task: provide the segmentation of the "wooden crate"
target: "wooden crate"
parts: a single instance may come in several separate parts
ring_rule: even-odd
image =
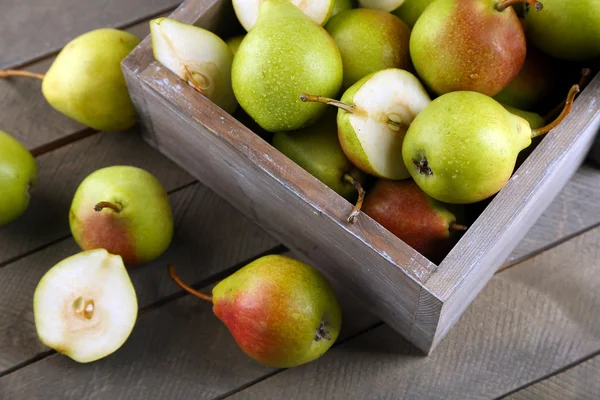
[[[447,257],[438,265],[433,264],[363,213],[354,225],[345,221],[352,207],[350,203],[306,172],[241,123],[200,94],[154,60],[148,36],[123,63],[123,69],[138,113],[145,140],[188,171],[305,260],[321,270],[329,279],[338,281],[365,304],[371,311],[425,353],[430,353],[453,325],[576,170],[586,155],[600,126],[600,76],[596,76],[576,100],[572,113],[560,127],[547,134],[516,171],[508,183],[485,208]],[[187,0],[169,17],[220,33],[235,22],[230,0]],[[197,229],[212,229],[199,221]]]

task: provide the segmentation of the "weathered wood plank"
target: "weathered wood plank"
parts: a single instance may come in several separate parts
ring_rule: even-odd
[[[88,365],[77,364],[58,353],[0,379],[0,398],[11,398],[16,395],[34,399],[44,396],[49,397],[99,399],[197,398],[209,399],[226,393],[275,371],[253,361],[238,348],[227,329],[212,313],[210,305],[188,295],[140,317],[132,335],[124,346],[110,357]],[[344,313],[344,325],[339,341],[372,325],[376,320],[345,293],[337,290]]]
[[[124,2],[119,0],[57,0],[49,3],[43,0],[25,0],[21,1],[7,0],[0,0],[0,7],[2,11],[0,21],[0,68],[12,68],[56,52],[72,39],[81,34],[90,30],[103,27],[119,27],[131,24],[147,17],[173,8],[180,4],[182,0],[141,0]]]
[[[494,277],[431,356],[425,357],[387,326],[379,327],[335,349],[312,364],[282,372],[235,395],[231,399],[285,398],[290,400],[366,398],[389,399],[485,399],[499,396],[597,351],[600,347],[600,276],[597,272],[600,265],[600,227],[560,245]]]
[[[600,356],[597,356],[567,370],[525,388],[508,396],[502,398],[508,400],[597,400],[600,396]]]
[[[73,135],[85,129],[85,126],[69,118],[52,108],[46,101],[41,92],[41,83],[37,80],[18,78],[12,79],[0,79],[0,129],[12,135],[30,150],[36,150],[47,144]],[[149,20],[145,20],[126,29],[126,30],[143,38],[149,33]],[[24,69],[29,71],[45,73],[56,57],[49,57]],[[8,50],[2,47],[2,36],[0,33],[0,50]],[[2,24],[0,24],[0,32],[2,29]],[[27,31],[34,33],[33,29]],[[165,13],[160,16],[168,15]]]
[[[194,282],[205,280],[231,266],[277,246],[277,242],[241,215],[207,188],[199,184],[195,184],[171,195],[175,215],[176,231],[171,247],[158,259],[144,266],[129,269],[137,293],[139,306],[144,307],[177,291],[178,287],[171,282],[166,267],[168,263],[176,263],[178,272],[187,280]],[[45,272],[53,265],[64,258],[80,251],[72,239],[68,238],[59,243],[6,266],[0,269],[0,313],[1,317],[0,332],[0,373],[31,358],[48,349],[37,340],[33,319],[32,296],[37,284]]]

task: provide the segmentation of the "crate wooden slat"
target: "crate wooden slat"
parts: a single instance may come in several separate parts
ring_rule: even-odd
[[[487,207],[443,262],[436,266],[363,213],[356,224],[348,224],[345,219],[352,205],[294,163],[235,119],[193,89],[153,59],[150,38],[146,38],[123,63],[124,72],[138,112],[145,140],[185,169],[306,260],[322,270],[329,279],[336,280],[362,301],[376,315],[426,353],[431,352],[456,321],[579,166],[588,151],[600,125],[600,75],[579,95],[569,119],[546,136],[519,168],[506,186]],[[170,16],[183,22],[192,23],[218,33],[236,22],[229,1],[223,0],[187,0]]]

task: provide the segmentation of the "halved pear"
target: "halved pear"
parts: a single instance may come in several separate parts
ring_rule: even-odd
[[[49,270],[38,283],[33,298],[34,318],[38,336],[42,343],[80,363],[90,362],[106,357],[121,347],[130,335],[137,319],[138,305],[134,288],[120,256],[111,254],[102,248],[82,252],[64,259]]]
[[[389,12],[393,11],[399,7],[403,4],[405,0],[358,0],[360,7],[370,9],[374,9]]]
[[[324,25],[328,20],[332,14],[335,2],[335,0],[289,0],[313,20],[320,25]],[[258,17],[260,7],[265,0],[232,0],[234,11],[241,25],[249,32],[254,25]]]
[[[337,117],[338,137],[345,154],[354,165],[366,173],[377,177],[395,180],[405,179],[411,177],[402,160],[402,145],[406,131],[417,114],[432,101],[420,81],[410,72],[395,68],[389,68],[369,74],[350,87],[343,95],[340,102],[315,96],[302,95],[302,101],[319,101],[340,107]]]
[[[234,56],[228,45],[218,36],[207,30],[168,18],[158,18],[150,21],[150,28],[154,57],[159,62],[227,112],[232,114],[237,106],[237,101],[234,95],[231,82],[231,68]]]

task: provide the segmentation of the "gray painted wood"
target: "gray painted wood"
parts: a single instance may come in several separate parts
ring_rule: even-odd
[[[167,273],[167,264],[176,263],[178,273],[185,279],[194,282],[205,280],[233,265],[276,247],[278,243],[204,186],[197,183],[170,196],[175,216],[176,232],[171,246],[162,256],[146,265],[129,269],[137,294],[139,306],[143,308],[177,291],[178,287],[172,282]],[[2,318],[0,326],[0,373],[32,358],[47,349],[37,338],[33,319],[32,296],[38,282],[48,269],[64,258],[81,251],[71,237],[22,259],[0,269],[0,314]]]
[[[600,356],[596,356],[567,370],[536,383],[508,396],[503,398],[507,400],[595,400],[600,398]]]
[[[104,27],[121,27],[175,7],[180,4],[182,0],[139,0],[131,1],[109,0],[58,0],[51,2],[43,0],[1,0],[0,5],[0,47],[3,51],[0,55],[0,68],[12,68],[47,55],[55,53],[69,41],[79,35],[93,29]]]
[[[339,399],[358,398],[381,399],[459,399],[463,400],[495,398],[563,367],[597,351],[600,347],[600,278],[600,228],[596,228],[495,276],[477,298],[433,354],[426,357],[387,326],[381,326],[338,347],[314,363],[282,372],[234,395],[230,399]]]
[[[126,132],[112,133],[101,133],[66,146],[37,158],[39,174],[37,186],[33,192],[30,205],[22,216],[10,224],[0,228],[0,265],[23,254],[48,244],[57,239],[70,234],[68,215],[73,196],[78,186],[85,177],[97,169],[108,166],[121,164],[132,165],[145,169],[157,177],[167,191],[175,189],[195,181],[190,175],[178,167],[171,161],[146,144],[134,129]]]

